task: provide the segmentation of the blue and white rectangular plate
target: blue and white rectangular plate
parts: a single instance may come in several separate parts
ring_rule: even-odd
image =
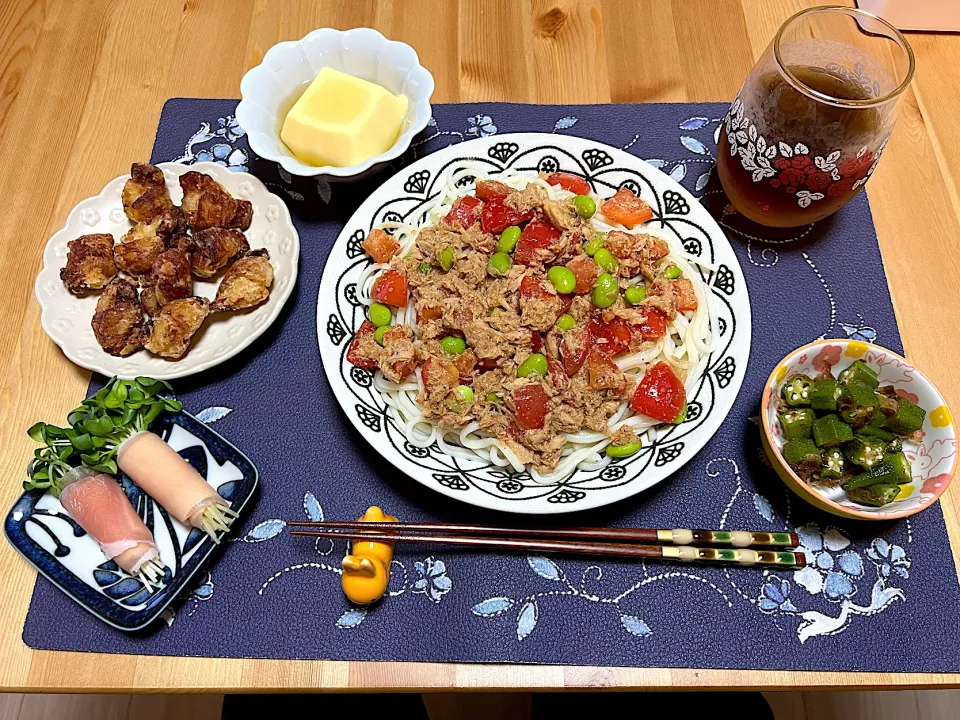
[[[24,493],[13,506],[4,522],[5,535],[14,548],[46,578],[99,619],[123,631],[140,630],[153,622],[178,595],[185,592],[191,579],[218,546],[202,531],[184,526],[171,516],[127,477],[122,474],[121,481],[124,491],[153,534],[166,570],[162,587],[150,593],[139,580],[125,573],[111,560],[107,560],[96,542],[67,515],[57,498],[48,492],[36,491]],[[163,415],[151,428],[195,468],[237,512],[241,512],[254,495],[259,481],[257,469],[247,457],[218,433],[187,412]]]

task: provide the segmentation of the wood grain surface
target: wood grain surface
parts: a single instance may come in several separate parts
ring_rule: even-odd
[[[32,286],[48,236],[62,225],[71,207],[129,168],[131,160],[148,158],[163,101],[174,96],[237,97],[240,78],[277,41],[299,38],[316,28],[368,26],[413,46],[436,79],[435,102],[499,100],[548,103],[684,101],[729,101],[781,22],[809,3],[798,0],[507,0],[141,0],[0,0],[0,196],[4,201],[0,243],[0,507],[7,508],[18,493],[24,466],[34,447],[23,431],[35,418],[60,418],[81,399],[90,375],[72,365],[42,331]],[[0,689],[79,692],[387,689],[688,688],[867,688],[959,686],[960,675],[708,670],[162,658],[30,651],[20,640],[35,573],[4,541],[0,546]],[[960,342],[960,204],[955,174],[960,168],[960,135],[953,124],[960,111],[960,36],[910,35],[918,60],[917,76],[901,107],[900,121],[868,190],[906,353],[938,386],[954,408],[960,408],[960,380],[955,352]],[[956,563],[960,546],[960,486],[942,498]]]

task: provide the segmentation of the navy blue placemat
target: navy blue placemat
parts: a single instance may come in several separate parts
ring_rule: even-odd
[[[470,553],[427,546],[398,548],[390,596],[369,611],[350,606],[340,592],[337,568],[344,548],[287,535],[282,518],[354,518],[373,503],[405,519],[517,523],[521,518],[477,510],[435,494],[387,466],[353,430],[330,393],[318,355],[315,324],[316,293],[327,254],[344,221],[378,181],[341,185],[293,182],[267,167],[257,168],[233,116],[236,100],[169,100],[163,111],[152,160],[215,161],[256,172],[277,192],[288,197],[301,238],[300,280],[285,312],[264,336],[240,356],[213,370],[174,384],[186,406],[242,448],[261,469],[261,497],[223,555],[159,628],[129,636],[100,623],[40,578],[28,615],[23,638],[33,648],[189,656],[544,663],[809,670],[960,671],[960,592],[939,504],[910,520],[884,524],[843,521],[818,512],[791,495],[764,462],[753,423],[765,377],[786,352],[818,337],[857,337],[902,350],[867,199],[862,193],[833,218],[799,230],[771,231],[751,224],[730,209],[711,172],[723,104],[560,106],[472,104],[434,106],[435,118],[412,155],[496,132],[535,131],[575,134],[617,146],[652,162],[704,199],[736,248],[749,287],[754,320],[752,354],[740,397],[718,435],[687,466],[656,487],[614,507],[553,520],[561,523],[798,530],[813,564],[802,571],[777,572]]]

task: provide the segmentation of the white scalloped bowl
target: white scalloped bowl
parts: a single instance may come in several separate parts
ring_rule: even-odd
[[[321,178],[330,181],[354,179],[396,158],[409,148],[412,138],[426,127],[431,116],[430,98],[434,89],[434,78],[419,62],[416,52],[404,43],[388,40],[377,31],[367,28],[358,28],[346,31],[324,28],[313,31],[300,40],[282,42],[269,49],[260,64],[247,72],[241,82],[241,100],[236,111],[237,121],[246,132],[251,149],[261,158],[277,163],[292,175]],[[279,133],[290,98],[297,88],[313,80],[324,66],[379,84],[395,94],[404,94],[409,102],[400,135],[390,149],[359,164],[345,167],[307,165],[297,159],[281,140]]]

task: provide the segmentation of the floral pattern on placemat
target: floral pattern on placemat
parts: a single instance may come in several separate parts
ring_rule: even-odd
[[[176,621],[146,636],[122,637],[96,623],[45,583],[38,584],[23,637],[34,648],[178,655],[787,669],[932,672],[960,670],[957,578],[939,506],[897,523],[854,523],[823,514],[791,495],[767,465],[752,422],[768,371],[789,351],[818,337],[851,337],[902,350],[865,195],[858,196],[834,218],[792,230],[763,229],[732,210],[712,172],[724,104],[611,106],[541,106],[469,104],[435,107],[435,119],[393,171],[446,144],[524,130],[573,134],[623,148],[665,171],[700,199],[729,235],[741,262],[752,299],[755,341],[740,398],[718,436],[671,479],[619,506],[563,519],[563,523],[796,530],[812,563],[802,570],[764,570],[590,560],[578,557],[479,554],[448,548],[397,547],[391,589],[404,591],[367,609],[351,606],[341,595],[337,570],[343,547],[331,548],[288,535],[283,522],[324,508],[328,517],[353,518],[374,503],[404,519],[520,524],[525,518],[476,511],[417,487],[377,459],[338,410],[316,356],[315,292],[326,255],[344,220],[376,184],[304,187],[249,158],[252,170],[288,198],[305,247],[298,296],[284,325],[262,347],[226,367],[222,377],[200,379],[181,390],[188,409],[218,408],[218,430],[249,452],[263,476],[259,504],[214,566],[179,607]],[[167,104],[155,150],[156,161],[180,156],[198,128],[227,126],[236,101],[177,100]],[[505,143],[495,149],[501,162],[516,150]],[[220,138],[195,143],[193,153],[221,142]],[[604,157],[583,158],[593,168],[603,167]],[[296,462],[275,447],[293,448]],[[931,466],[931,483],[943,481]],[[247,149],[241,137],[230,148]]]

